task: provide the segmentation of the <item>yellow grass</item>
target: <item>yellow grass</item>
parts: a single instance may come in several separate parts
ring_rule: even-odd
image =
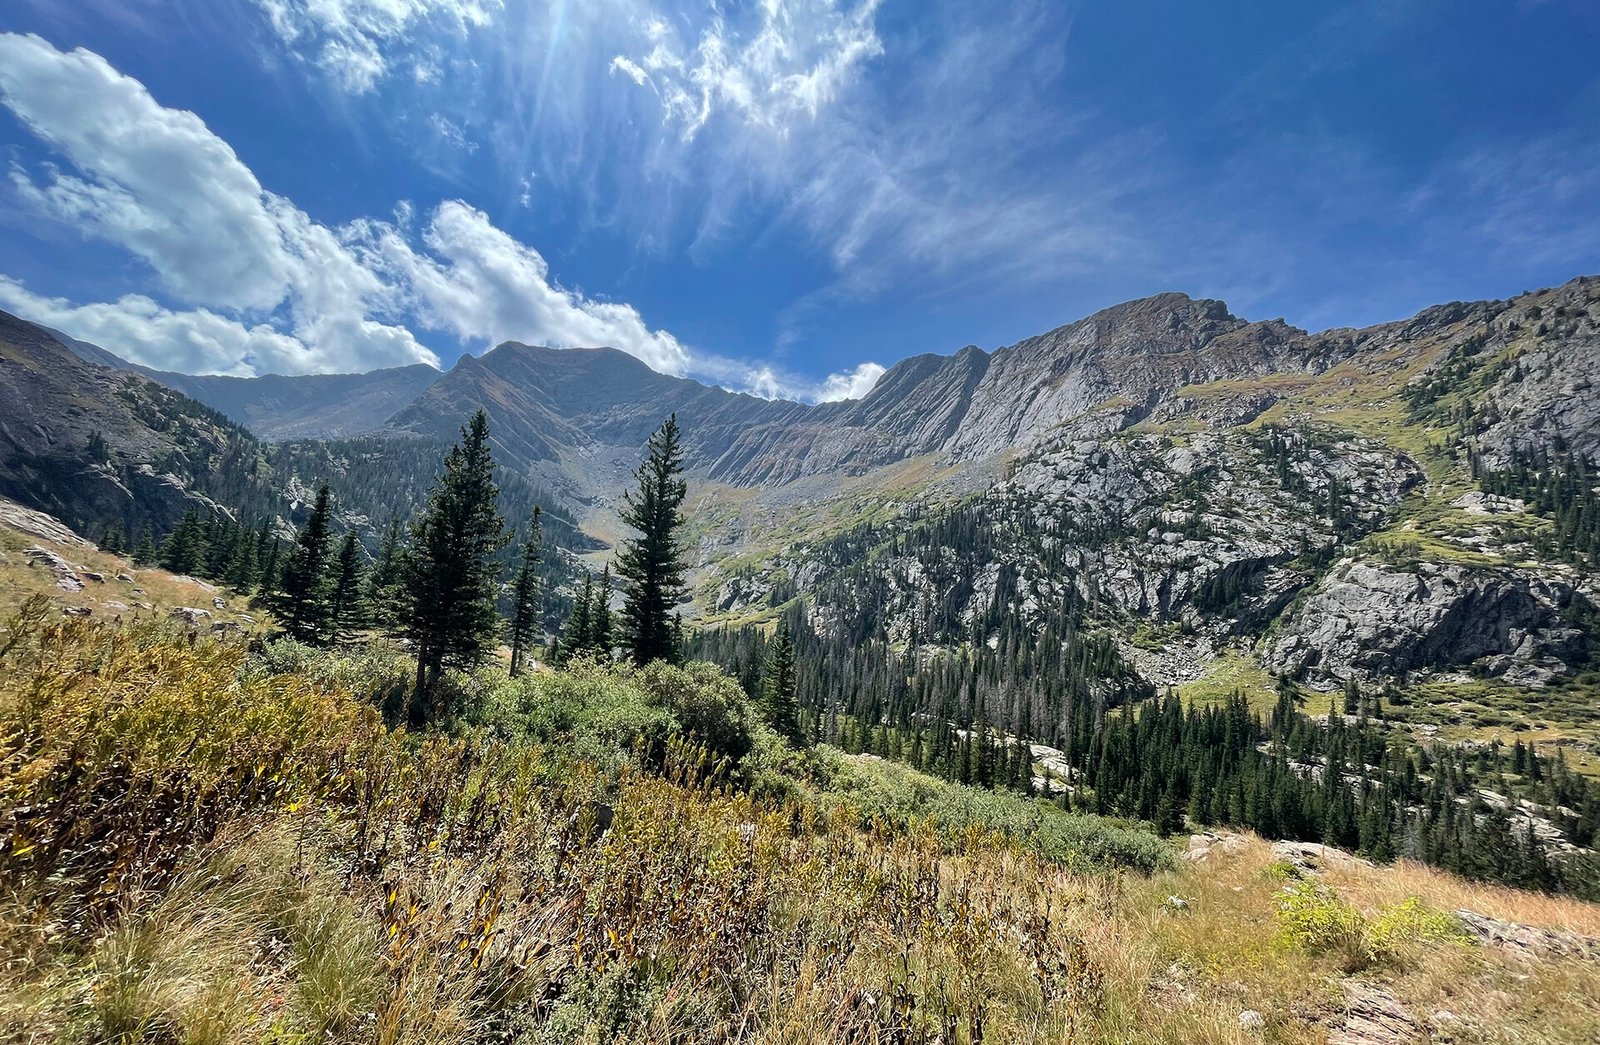
[[[131,619],[167,616],[174,608],[187,607],[207,610],[210,623],[231,623],[246,631],[264,631],[268,622],[267,614],[248,605],[248,598],[221,586],[158,569],[136,566],[128,559],[91,546],[87,548],[63,545],[0,526],[0,616],[16,611],[30,596],[45,595],[59,608],[87,607],[96,619]],[[34,545],[54,551],[75,568],[85,584],[81,591],[66,591],[58,585],[56,575],[41,564],[31,563],[24,552]],[[86,573],[97,573],[105,578],[101,583],[82,577]],[[212,599],[222,597],[226,608],[216,609]],[[117,580],[119,573],[131,577],[131,581]],[[241,620],[241,614],[253,618],[254,624]]]
[[[435,1042],[480,1040],[799,1043],[828,1042],[1321,1043],[1341,1019],[1348,955],[1310,948],[1284,934],[1284,878],[1266,842],[1246,838],[1236,852],[1150,876],[1059,865],[1000,835],[868,822],[850,807],[760,801],[734,787],[706,784],[694,758],[612,776],[480,736],[416,738],[386,730],[355,693],[296,674],[265,674],[235,641],[186,641],[151,625],[120,629],[50,617],[0,661],[0,1041]],[[1600,1031],[1600,964],[1551,959],[1529,961],[1478,945],[1404,935],[1364,960],[1360,976],[1383,983],[1420,1021],[1438,1007],[1461,1015],[1485,1041],[1592,1041]],[[1471,884],[1413,865],[1371,869],[1332,863],[1319,881],[1372,924],[1408,901],[1426,912],[1468,908],[1486,915],[1600,936],[1600,907]],[[1245,1009],[1264,1016],[1264,1038],[1239,1024]],[[611,811],[602,833],[593,802]]]

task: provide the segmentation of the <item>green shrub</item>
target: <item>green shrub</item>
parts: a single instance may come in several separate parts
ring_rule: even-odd
[[[846,758],[833,749],[823,749],[820,756],[822,801],[854,808],[865,822],[876,819],[900,825],[926,819],[953,841],[972,829],[1001,833],[1042,856],[1084,870],[1109,867],[1126,867],[1148,873],[1173,866],[1172,849],[1144,828],[1101,817],[1067,813],[1052,804],[1007,791],[991,791],[950,783],[907,767],[871,757]]]
[[[738,684],[713,664],[695,663],[680,667],[659,663],[643,668],[590,661],[575,662],[560,672],[540,671],[513,679],[496,667],[472,675],[460,722],[507,742],[529,742],[556,747],[572,758],[614,769],[640,752],[658,759],[670,738],[693,738],[716,755],[737,763],[752,750],[758,724],[747,698]]]
[[[1331,953],[1337,957],[1345,971],[1352,972],[1371,966],[1374,957],[1368,944],[1366,920],[1358,910],[1341,899],[1331,890],[1309,881],[1302,881],[1287,887],[1278,912],[1281,933],[1287,943],[1314,953]]]
[[[388,723],[404,721],[406,707],[414,682],[415,664],[401,647],[388,640],[376,640],[351,648],[316,647],[285,636],[266,642],[249,657],[243,673],[246,677],[299,676],[323,687],[340,689],[379,709]]]
[[[681,667],[656,661],[640,670],[636,676],[655,706],[665,709],[673,718],[681,732],[704,743],[717,753],[738,762],[751,750],[756,716],[742,687],[721,668],[707,662],[693,662]]]
[[[1371,948],[1376,956],[1391,963],[1398,960],[1409,947],[1419,944],[1465,942],[1470,939],[1459,919],[1453,915],[1427,907],[1417,897],[1410,897],[1396,904],[1381,909],[1368,925],[1367,936]]]
[[[1356,972],[1374,965],[1400,966],[1412,963],[1421,947],[1469,940],[1459,921],[1453,916],[1427,907],[1415,896],[1380,909],[1370,920],[1329,888],[1309,881],[1302,881],[1287,887],[1278,912],[1281,931],[1287,943],[1315,953],[1335,954],[1345,972]]]

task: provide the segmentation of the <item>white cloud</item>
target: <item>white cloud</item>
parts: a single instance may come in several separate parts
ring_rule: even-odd
[[[502,8],[502,0],[256,0],[279,38],[304,58],[312,59],[344,89],[357,95],[371,91],[387,76],[396,62],[409,62],[414,81],[426,84],[439,76],[438,64],[415,55],[408,43],[425,29],[436,29],[461,35],[488,25]]]
[[[37,135],[71,163],[76,173],[47,167],[42,178],[15,168],[11,174],[20,198],[36,210],[86,234],[119,245],[149,264],[165,292],[188,304],[240,313],[253,326],[281,311],[304,352],[278,356],[282,364],[298,361],[297,370],[356,369],[438,359],[403,327],[378,321],[393,303],[394,290],[356,260],[334,231],[317,223],[284,198],[266,191],[241,159],[193,113],[161,107],[138,82],[115,71],[102,57],[81,49],[64,54],[36,36],[0,36],[0,100]],[[231,355],[211,364],[225,370],[238,364]]]
[[[506,339],[559,348],[610,346],[629,352],[660,372],[683,375],[692,365],[688,351],[669,333],[651,330],[631,305],[591,300],[554,284],[543,256],[492,224],[486,214],[458,200],[444,202],[435,209],[422,236],[423,250],[418,250],[397,228],[383,223],[365,222],[354,239],[361,243],[367,263],[405,288],[407,303],[426,326],[451,332],[464,340],[494,344]]]
[[[801,340],[812,317],[895,290],[945,295],[973,289],[1004,294],[1099,273],[1111,265],[1150,260],[1153,246],[1138,235],[1132,202],[1150,180],[1149,145],[1137,132],[1086,140],[1087,114],[1064,113],[1057,94],[1066,60],[1063,47],[1040,48],[1037,41],[1069,30],[1071,15],[1047,0],[1027,0],[1000,8],[954,0],[926,0],[915,29],[887,24],[876,0],[767,0],[759,5],[716,5],[705,19],[673,0],[646,0],[646,16],[632,20],[633,40],[609,51],[612,95],[540,130],[522,155],[562,155],[564,136],[579,153],[562,188],[606,197],[592,202],[613,225],[631,221],[645,228],[638,241],[654,249],[675,247],[689,225],[689,258],[712,263],[728,243],[743,248],[750,237],[798,232],[822,250],[834,279],[800,297],[780,315],[779,345]],[[628,92],[659,117],[654,136],[637,137],[638,115],[618,126],[607,120],[616,90]],[[605,149],[631,177],[626,184],[584,188],[603,132]]]
[[[873,362],[862,363],[851,371],[831,374],[820,383],[785,371],[770,363],[754,364],[720,357],[699,355],[693,361],[693,371],[726,387],[763,398],[812,403],[861,398],[869,392],[885,371],[885,367]]]
[[[488,345],[508,338],[557,347],[610,345],[632,353],[659,370],[680,375],[690,367],[689,353],[669,333],[651,330],[633,306],[590,299],[556,284],[542,255],[493,225],[484,213],[458,200],[436,206],[420,234],[412,228],[413,207],[398,203],[394,222],[367,219],[336,229],[319,224],[284,198],[266,191],[235,153],[193,114],[162,108],[141,85],[87,51],[61,53],[39,38],[0,34],[0,98],[40,137],[69,159],[78,174],[50,170],[42,181],[21,171],[13,173],[22,197],[41,212],[128,250],[148,263],[167,292],[196,311],[171,310],[142,295],[80,307],[31,295],[8,280],[8,298],[34,317],[49,316],[71,334],[154,365],[199,372],[326,372],[439,360],[400,322],[410,317],[424,326]]]
[[[161,108],[137,82],[116,72],[99,56],[83,50],[61,53],[37,36],[0,35],[0,94],[15,115],[88,177],[52,171],[42,184],[14,167],[11,175],[24,201],[98,237],[115,240],[153,264],[171,291],[207,305],[269,309],[285,297],[293,265],[262,187],[226,143],[214,136],[194,113]]]
[[[862,398],[871,391],[886,370],[883,366],[874,362],[865,362],[848,372],[830,374],[817,389],[815,397],[818,402],[825,402]]]
[[[478,150],[478,143],[468,137],[464,128],[458,123],[439,113],[434,113],[429,118],[428,122],[442,141],[456,151],[470,155]]]
[[[650,81],[649,74],[641,67],[630,59],[620,55],[614,57],[608,70],[613,74],[620,72],[632,79],[637,86],[644,86]]]
[[[29,319],[63,331],[77,339],[109,348],[127,360],[154,368],[191,373],[218,373],[249,377],[258,372],[298,373],[315,367],[305,344],[262,323],[252,327],[207,310],[173,311],[142,295],[127,295],[115,302],[75,306],[61,298],[46,298],[31,293],[15,280],[0,274],[0,307]]]
[[[461,200],[447,200],[425,210],[399,200],[391,218],[363,218],[338,227],[318,223],[291,201],[266,189],[239,156],[194,113],[164,108],[140,85],[89,51],[60,52],[38,37],[0,34],[0,99],[64,164],[11,171],[18,198],[38,213],[127,251],[147,264],[165,301],[140,293],[89,304],[35,294],[14,279],[0,276],[0,301],[13,310],[146,365],[195,373],[346,372],[439,359],[412,331],[439,331],[478,349],[509,339],[560,348],[608,345],[627,351],[663,373],[697,375],[766,397],[814,400],[863,395],[883,369],[871,363],[817,383],[771,367],[690,350],[670,333],[652,328],[632,305],[595,299],[560,285],[542,254],[495,225],[485,212]],[[524,206],[531,201],[533,171],[519,180]]]
[[[862,65],[884,52],[873,23],[880,0],[863,0],[848,9],[833,0],[763,0],[754,25],[731,24],[720,11],[702,31],[692,49],[684,46],[666,20],[655,14],[642,23],[643,36],[651,49],[635,58],[620,54],[613,58],[609,69],[626,73],[639,87],[651,82],[661,99],[665,119],[682,123],[684,139],[691,140],[718,110],[727,109],[752,124],[783,131],[797,118],[813,118],[851,81]]]

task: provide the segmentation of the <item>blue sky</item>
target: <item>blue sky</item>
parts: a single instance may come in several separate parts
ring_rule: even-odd
[[[661,369],[764,394],[826,399],[864,392],[881,367],[913,353],[1005,345],[1119,301],[1169,289],[1226,299],[1236,313],[1318,329],[1400,318],[1441,300],[1506,296],[1600,269],[1600,9],[1588,0],[1385,0],[1371,3],[1009,2],[970,0],[8,0],[0,16],[0,305],[156,367],[223,373],[342,371],[423,361],[444,365],[507,338],[566,347],[612,343]]]

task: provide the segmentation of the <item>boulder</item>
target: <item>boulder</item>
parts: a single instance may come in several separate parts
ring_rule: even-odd
[[[1459,910],[1454,912],[1465,930],[1485,946],[1496,946],[1522,959],[1574,958],[1600,961],[1600,939],[1570,931],[1546,929],[1491,917],[1468,910]]]
[[[1343,1024],[1328,1035],[1328,1045],[1411,1045],[1421,1038],[1421,1029],[1404,1005],[1383,985],[1351,978],[1343,983],[1345,1008]]]
[[[24,555],[31,562],[41,566],[56,577],[57,587],[67,591],[81,591],[84,587],[84,583],[77,573],[75,568],[57,553],[41,546],[32,546],[25,550]]]
[[[1324,866],[1347,867],[1374,867],[1370,861],[1337,848],[1319,843],[1280,840],[1271,844],[1275,859],[1291,865],[1302,874],[1317,874]]]

